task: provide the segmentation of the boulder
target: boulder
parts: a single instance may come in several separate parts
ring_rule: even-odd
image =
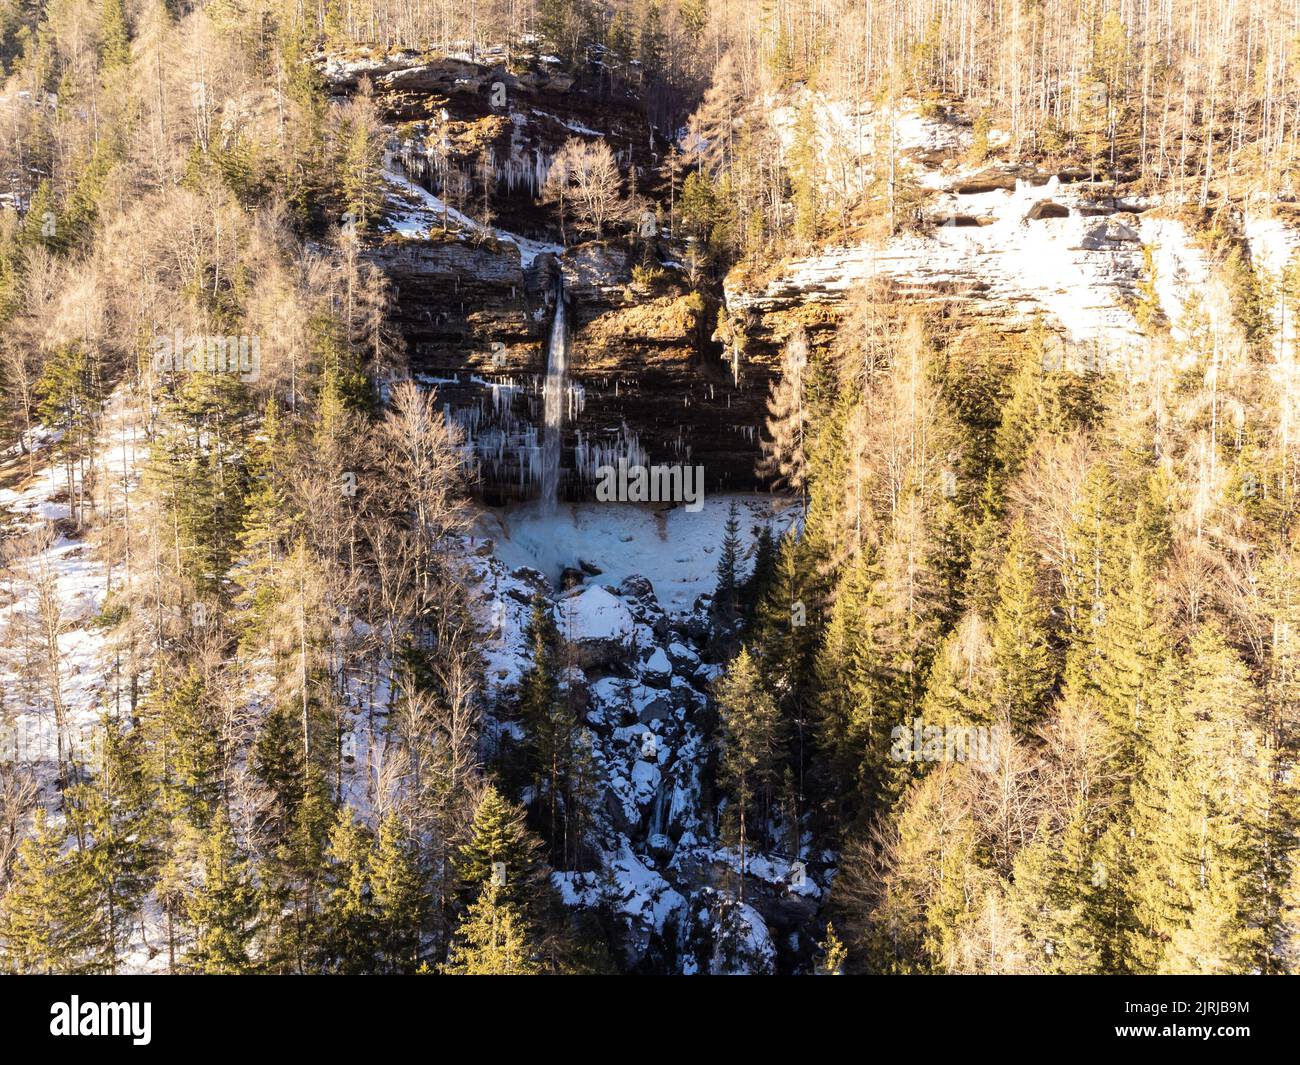
[[[605,588],[598,586],[581,586],[561,599],[557,609],[560,632],[571,643],[576,663],[585,670],[598,669],[607,670],[626,665],[635,621],[627,606]]]
[[[655,596],[652,582],[643,576],[635,575],[630,575],[621,582],[617,589],[618,594],[622,596],[642,599]]]
[[[671,642],[666,649],[667,655],[676,671],[685,675],[690,675],[698,667],[700,660],[698,654],[685,645],[679,642]]]
[[[671,857],[674,848],[671,838],[661,833],[650,836],[647,841],[647,846],[652,856],[661,862],[666,861]]]
[[[641,676],[644,683],[650,687],[659,688],[667,688],[672,680],[672,664],[662,647],[656,647],[648,659],[641,665]]]
[[[1053,218],[1069,218],[1070,212],[1068,208],[1049,200],[1035,202],[1024,217],[1030,221]]]
[[[655,696],[642,704],[638,708],[638,720],[647,725],[656,720],[667,720],[673,716],[674,708],[673,701],[661,694]]]

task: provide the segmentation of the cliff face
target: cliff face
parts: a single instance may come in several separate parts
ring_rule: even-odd
[[[542,383],[547,365],[546,344],[554,311],[554,280],[562,276],[570,308],[569,398],[566,407],[563,495],[577,497],[590,492],[572,473],[580,443],[608,447],[635,438],[648,461],[701,464],[708,491],[754,487],[758,429],[764,408],[767,378],[756,376],[737,382],[709,339],[717,310],[672,281],[653,290],[633,283],[627,250],[607,245],[583,244],[560,253],[541,252],[525,267],[515,246],[442,239],[383,242],[369,256],[391,279],[395,292],[394,326],[406,340],[413,372],[436,387],[466,429],[475,435],[498,428],[517,438],[505,447],[522,447],[529,430],[539,428]],[[485,467],[483,492],[491,500],[533,495],[528,478],[497,476]]]
[[[398,55],[324,64],[325,75],[337,93],[351,92],[368,76],[393,127],[386,167],[390,207],[369,255],[391,278],[396,296],[393,324],[406,341],[413,372],[436,387],[478,454],[482,495],[493,501],[535,496],[543,378],[556,279],[564,279],[571,331],[560,492],[570,500],[591,496],[593,464],[621,454],[649,462],[702,465],[707,491],[763,487],[755,469],[767,395],[785,339],[799,327],[817,344],[829,340],[845,313],[848,295],[869,282],[983,328],[1015,333],[1039,320],[1060,339],[1067,357],[1108,358],[1143,346],[1134,308],[1151,263],[1161,310],[1176,328],[1186,288],[1210,277],[1205,255],[1171,206],[1094,185],[1083,172],[967,162],[970,133],[955,116],[901,109],[893,117],[895,145],[918,194],[898,236],[860,236],[778,264],[758,278],[735,271],[723,287],[721,308],[689,290],[678,264],[685,252],[670,234],[559,246],[559,226],[539,197],[551,160],[567,138],[604,139],[642,191],[650,190],[667,144],[645,122],[632,99],[584,86],[550,68],[513,74],[504,62]],[[881,119],[820,104],[824,135],[866,168]],[[790,137],[795,107],[774,105],[767,116],[778,136]],[[447,167],[459,168],[469,184],[448,192]]]
[[[1144,270],[1143,245],[1160,243],[1174,254],[1189,241],[1186,233],[1171,219],[1158,220],[1150,202],[1126,202],[1104,197],[1088,186],[1064,183],[1058,175],[1007,168],[982,171],[975,175],[935,173],[931,179],[932,196],[919,227],[888,240],[836,246],[787,262],[759,285],[737,279],[726,286],[726,305],[755,350],[771,350],[799,322],[815,334],[828,335],[839,322],[848,293],[872,279],[887,284],[898,296],[918,305],[936,304],[1002,331],[1022,331],[1035,316],[1068,341],[1116,349],[1138,343],[1142,337],[1130,308]]]
[[[1037,321],[1056,337],[1065,357],[1103,368],[1134,357],[1148,345],[1134,313],[1144,286],[1153,290],[1158,309],[1178,336],[1190,292],[1195,292],[1216,331],[1232,331],[1230,300],[1210,268],[1211,253],[1195,233],[1178,201],[1124,190],[1138,187],[1137,174],[1120,174],[1116,185],[1095,184],[1087,170],[970,161],[971,133],[954,114],[926,115],[917,106],[904,106],[892,117],[895,145],[920,206],[909,211],[896,236],[844,241],[782,262],[757,279],[735,270],[724,285],[727,343],[736,345],[739,363],[769,366],[788,334],[801,325],[815,344],[830,338],[843,318],[850,293],[871,281],[914,305],[1002,334],[1021,332]],[[816,105],[823,138],[865,166],[870,159],[880,116],[852,113],[819,99]],[[1297,241],[1290,221],[1238,218],[1246,256],[1276,274]],[[789,138],[793,121],[788,106],[769,116],[780,134]],[[1290,204],[1274,205],[1289,216]],[[1002,143],[995,131],[989,144]]]
[[[405,341],[413,373],[434,386],[478,453],[482,495],[491,502],[535,496],[543,378],[557,277],[569,300],[570,350],[560,494],[570,499],[590,495],[592,462],[624,453],[650,462],[702,465],[707,491],[755,488],[758,440],[769,380],[767,372],[737,374],[713,336],[718,308],[689,290],[673,260],[678,250],[665,231],[632,247],[625,241],[591,241],[564,248],[557,243],[558,227],[538,197],[553,155],[569,137],[602,138],[644,189],[653,178],[667,145],[645,123],[632,99],[614,97],[547,70],[514,75],[504,64],[403,54],[323,63],[323,72],[335,93],[353,92],[368,77],[393,131],[385,166],[389,210],[366,255],[389,276],[395,297],[392,324]],[[471,183],[453,199],[441,177],[449,165],[462,168]],[[491,102],[504,91],[504,107]]]

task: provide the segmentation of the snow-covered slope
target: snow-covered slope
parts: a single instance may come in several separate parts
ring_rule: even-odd
[[[104,629],[95,623],[110,588],[110,564],[72,527],[67,478],[55,451],[57,434],[38,431],[31,460],[11,449],[0,466],[0,524],[6,543],[10,577],[0,589],[0,687],[5,691],[0,711],[0,760],[11,758],[36,770],[43,784],[52,781],[57,765],[56,697],[66,709],[65,737],[78,761],[91,757],[86,739],[110,701],[110,650]],[[119,389],[109,399],[94,461],[94,519],[101,523],[120,518],[138,482],[147,447],[133,418],[126,394]],[[51,669],[45,649],[44,627],[56,629],[58,656]],[[119,581],[123,570],[119,563],[112,571]],[[74,469],[74,488],[81,484]]]

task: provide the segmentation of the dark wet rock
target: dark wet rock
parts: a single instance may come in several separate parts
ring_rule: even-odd
[[[954,191],[961,195],[975,195],[1000,190],[1015,190],[1018,181],[1024,181],[1033,186],[1040,186],[1047,183],[1049,176],[1031,167],[1023,166],[992,166],[957,184]]]
[[[688,676],[697,668],[700,662],[699,655],[689,647],[677,641],[672,641],[666,648],[666,653],[676,671]]]
[[[1051,218],[1068,218],[1070,213],[1069,208],[1049,200],[1043,200],[1035,203],[1026,214],[1026,219],[1032,221]]]
[[[672,717],[674,709],[672,701],[664,695],[659,695],[643,704],[637,716],[642,723],[648,724],[654,721],[662,721]]]
[[[521,567],[511,572],[512,577],[526,585],[526,589],[521,589],[508,585],[505,593],[515,600],[522,603],[531,603],[534,596],[547,594],[550,589],[550,583],[543,573],[530,567]]]
[[[654,599],[654,591],[652,582],[643,576],[635,575],[629,575],[619,584],[616,590],[618,595],[643,600]]]

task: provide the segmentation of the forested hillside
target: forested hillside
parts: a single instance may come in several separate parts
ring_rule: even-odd
[[[355,974],[1284,974],[1300,968],[1300,379],[1300,5],[1258,0],[1007,0],[321,0],[0,0],[0,973]]]

